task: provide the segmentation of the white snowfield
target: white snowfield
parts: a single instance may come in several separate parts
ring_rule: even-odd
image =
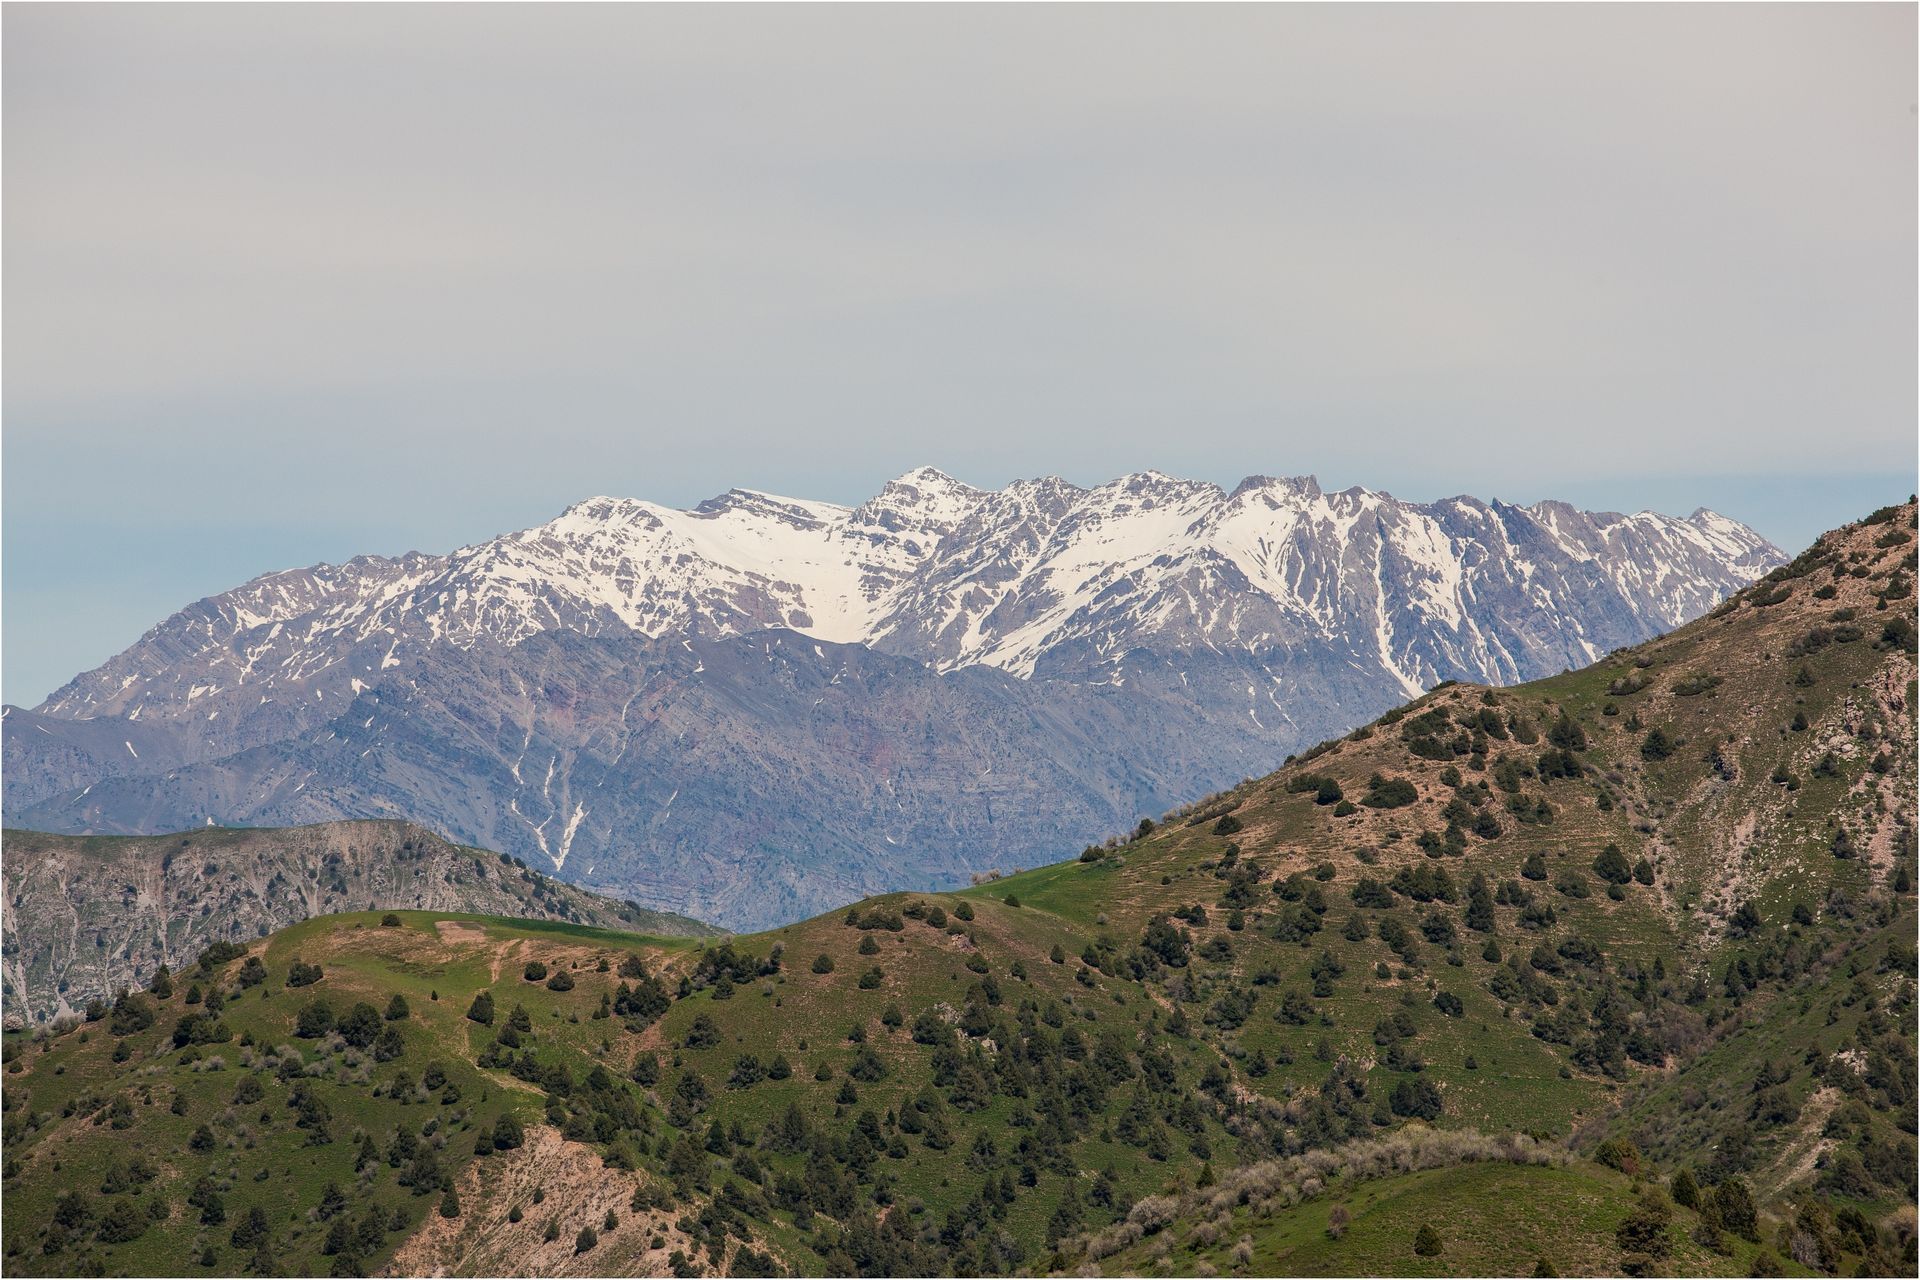
[[[1087,490],[1050,477],[981,491],[929,467],[903,474],[858,508],[735,489],[686,512],[635,499],[590,497],[546,524],[436,556],[367,557],[268,575],[178,612],[123,654],[58,691],[40,710],[55,716],[170,715],[194,701],[246,690],[251,707],[281,692],[326,686],[348,700],[427,645],[517,644],[544,631],[721,637],[783,626],[825,642],[865,644],[946,670],[982,663],[1028,678],[1051,656],[1117,661],[1130,650],[1260,652],[1318,644],[1376,661],[1412,693],[1446,674],[1500,681],[1520,678],[1515,618],[1538,611],[1573,633],[1572,647],[1597,658],[1574,606],[1601,589],[1651,631],[1679,625],[1786,557],[1748,528],[1703,508],[1689,517],[1584,512],[1554,501],[1523,508],[1462,497],[1420,506],[1359,488],[1324,494],[1313,479],[1248,478],[1233,490],[1145,471]]]

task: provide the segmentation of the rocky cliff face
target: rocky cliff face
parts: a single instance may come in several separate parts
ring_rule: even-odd
[[[118,657],[4,723],[9,820],[68,831],[144,831],[221,822],[401,815],[538,860],[558,873],[738,925],[765,925],[857,894],[1047,859],[1070,843],[1263,768],[1444,678],[1509,683],[1556,672],[1686,621],[1783,558],[1750,530],[1704,510],[1684,519],[1454,500],[1420,506],[1358,489],[1327,495],[1311,480],[1248,479],[1232,491],[1148,472],[1086,490],[1052,478],[985,492],[923,468],[855,509],[736,490],[684,512],[612,497],[587,500],[545,525],[440,556],[372,557],[267,576],[179,612]]]

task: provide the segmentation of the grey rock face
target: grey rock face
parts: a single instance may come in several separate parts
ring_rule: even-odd
[[[975,870],[1033,864],[1279,760],[1445,678],[1512,683],[1580,665],[1696,616],[1785,557],[1746,528],[1705,510],[1685,519],[1454,499],[1420,506],[1358,489],[1327,495],[1310,479],[1249,478],[1232,491],[1146,472],[1087,490],[1051,477],[985,492],[923,468],[856,509],[735,490],[683,513],[636,500],[592,498],[545,525],[440,556],[373,557],[268,576],[187,608],[32,712],[9,708],[3,728],[9,820],[66,831],[150,831],[214,821],[289,822],[392,814],[538,861],[560,875],[735,926],[770,924],[877,889],[956,882]]]

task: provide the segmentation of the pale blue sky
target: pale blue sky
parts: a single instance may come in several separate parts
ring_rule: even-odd
[[[545,519],[578,497],[606,491],[685,505],[735,484],[853,502],[920,463],[984,485],[1051,471],[1087,483],[1147,467],[1230,483],[1249,473],[1307,473],[1423,499],[1463,493],[1626,509],[1716,507],[1793,549],[1819,530],[1913,490],[1915,462],[1915,9],[1911,6],[1096,7],[99,6],[5,9],[4,698],[29,704],[186,602],[267,570],[370,551],[438,550]]]

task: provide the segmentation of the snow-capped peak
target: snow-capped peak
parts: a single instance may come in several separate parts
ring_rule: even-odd
[[[1462,497],[1420,506],[1357,487],[1328,495],[1313,477],[1248,476],[1230,491],[1148,469],[1087,489],[1051,476],[982,491],[929,466],[903,473],[857,508],[733,488],[688,510],[606,495],[575,503],[551,521],[438,556],[370,557],[267,576],[183,610],[117,658],[58,691],[41,710],[63,716],[134,712],[149,718],[222,710],[211,731],[246,738],[248,721],[278,707],[356,698],[369,679],[433,645],[519,644],[541,632],[729,635],[788,627],[827,642],[863,643],[946,669],[984,663],[1022,675],[1131,649],[1259,651],[1311,645],[1342,653],[1410,689],[1439,678],[1516,679],[1540,657],[1515,647],[1547,645],[1554,659],[1592,657],[1609,636],[1647,635],[1693,617],[1785,557],[1746,527],[1703,508],[1687,518],[1586,512],[1551,500],[1526,508]]]
[[[960,521],[982,497],[983,492],[931,467],[921,467],[888,481],[876,495],[853,511],[855,522],[893,529],[914,529],[922,535],[945,533]]]

